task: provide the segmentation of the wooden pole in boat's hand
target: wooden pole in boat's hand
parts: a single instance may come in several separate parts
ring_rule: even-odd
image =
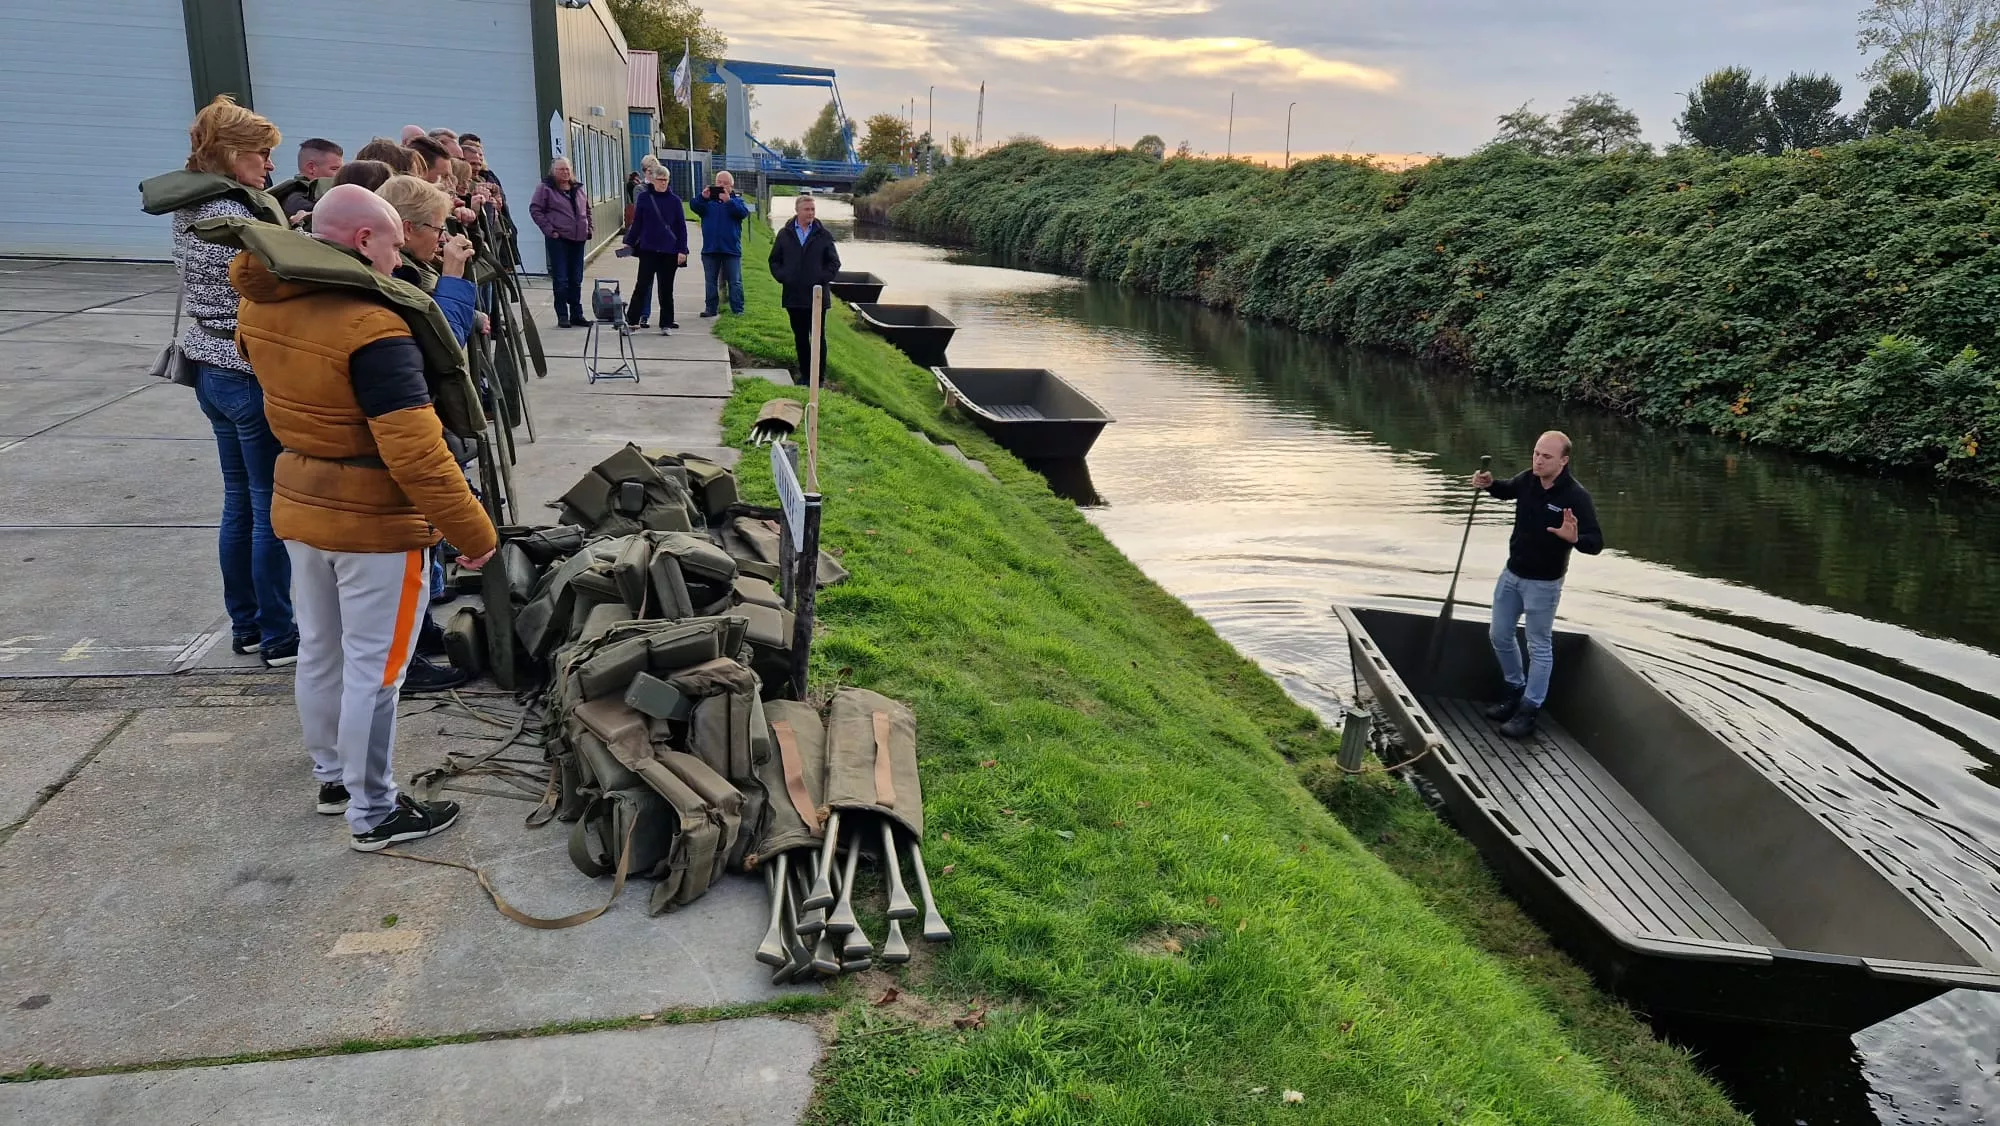
[[[821,359],[824,346],[824,287],[815,284],[812,295],[812,317],[808,412],[807,417],[807,469],[806,492],[818,493],[817,473],[820,387],[822,378]]]
[[[1450,621],[1455,600],[1456,588],[1477,510],[1479,500],[1484,488],[1475,488],[1461,540],[1461,544],[1446,597],[1438,619],[1434,626],[1425,664],[1426,673],[1434,671],[1440,657],[1445,633]],[[1492,455],[1481,455],[1479,473],[1487,472]]]

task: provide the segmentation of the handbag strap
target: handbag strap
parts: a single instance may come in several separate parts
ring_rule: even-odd
[[[169,344],[177,344],[180,337],[179,327],[185,295],[185,285],[177,286],[177,294],[172,333]]]

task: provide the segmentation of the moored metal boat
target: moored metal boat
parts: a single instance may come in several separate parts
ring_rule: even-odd
[[[829,286],[832,296],[837,300],[853,303],[874,303],[879,301],[886,282],[875,274],[859,271],[838,271]]]
[[[1555,634],[1556,676],[1536,735],[1518,742],[1503,738],[1479,710],[1503,690],[1483,621],[1451,621],[1434,668],[1425,666],[1436,618],[1404,610],[1338,605],[1356,669],[1423,774],[1435,785],[1457,824],[1520,899],[1605,987],[1649,1011],[1713,1019],[1815,1027],[1849,1034],[1954,988],[2000,991],[2000,960],[1974,934],[1906,887],[1868,852],[1809,809],[1810,792],[1762,773],[1732,744],[1738,737],[1698,720],[1598,635],[1569,629]]]
[[[862,325],[886,338],[913,362],[922,367],[931,367],[946,363],[946,352],[957,325],[931,306],[849,302]]]
[[[947,399],[962,406],[981,429],[1007,450],[1024,459],[1078,459],[1085,456],[1105,426],[1114,421],[1096,402],[1047,369],[1017,368],[976,368],[937,366],[932,368]]]

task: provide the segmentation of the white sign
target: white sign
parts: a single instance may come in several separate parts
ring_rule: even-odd
[[[795,553],[804,550],[805,499],[791,458],[796,454],[796,446],[781,441],[772,443],[772,468],[775,485],[785,517],[786,531],[792,541]]]
[[[566,150],[566,131],[563,118],[559,112],[552,112],[549,122],[549,131],[551,150],[551,159],[565,158],[569,155]]]

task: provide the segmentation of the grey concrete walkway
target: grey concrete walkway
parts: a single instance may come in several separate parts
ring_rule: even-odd
[[[469,872],[349,851],[343,819],[317,816],[287,675],[230,654],[213,551],[221,494],[212,437],[190,391],[153,383],[143,372],[169,333],[175,281],[166,266],[0,261],[0,554],[13,581],[0,585],[0,921],[0,1074],[36,1063],[75,1070],[338,1045],[347,1040],[515,1031],[568,1021],[629,1017],[669,1007],[749,1004],[781,995],[751,956],[765,928],[762,886],[737,877],[671,916],[648,918],[641,880],[603,917],[570,931],[534,931],[500,917]],[[663,1030],[539,1037],[426,1049],[0,1087],[0,1121],[273,1120],[792,1122],[804,1107],[820,1046],[809,1027],[764,1019]],[[529,388],[537,441],[522,444],[514,476],[523,519],[551,521],[543,507],[622,441],[734,458],[715,444],[731,377],[726,351],[699,317],[699,269],[676,279],[682,333],[636,335],[641,382],[588,384],[580,358],[585,332],[544,328],[552,372]],[[611,881],[583,879],[566,858],[566,827],[524,828],[530,806],[494,784],[466,794],[461,825],[411,850],[485,867],[503,894],[528,913],[557,916],[604,902]],[[397,774],[407,778],[491,730],[458,710],[412,700],[404,706]],[[586,275],[632,278],[634,263],[605,255]],[[474,689],[469,698],[503,708],[510,700]],[[533,311],[551,326],[544,285]]]

